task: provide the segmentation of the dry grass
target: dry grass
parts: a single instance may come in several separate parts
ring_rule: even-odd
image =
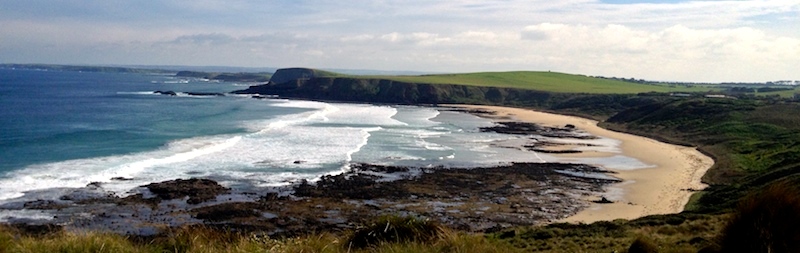
[[[65,232],[61,231],[31,234],[8,226],[0,226],[0,252],[290,252],[294,253],[307,252],[389,252],[393,253],[414,252],[660,252],[665,253],[704,252],[800,252],[800,193],[797,186],[788,184],[776,184],[744,200],[735,214],[693,214],[689,213],[651,216],[629,221],[625,220],[598,222],[590,224],[567,224],[563,223],[510,230],[488,235],[457,232],[425,220],[406,217],[384,217],[346,236],[324,233],[292,238],[273,239],[265,235],[250,233],[236,233],[199,226],[182,228],[167,231],[160,237],[147,239],[126,237],[114,234]]]
[[[375,222],[354,232],[347,240],[348,247],[360,249],[386,243],[390,244],[395,243],[405,243],[409,242],[422,243],[431,243],[437,240],[444,229],[442,226],[435,222],[425,219],[410,217],[386,216],[380,218]]]
[[[751,195],[743,200],[734,214],[722,232],[722,237],[720,241],[722,252],[800,252],[800,187],[786,182],[779,182],[767,187],[762,191]]]
[[[519,228],[512,232],[507,231],[493,235],[497,238],[529,252],[628,252],[637,239],[646,240],[648,245],[657,247],[658,252],[696,252],[703,248],[713,245],[717,236],[727,220],[727,215],[677,214],[679,215],[662,215],[646,217],[631,221],[621,220],[610,222],[598,222],[590,224],[553,224],[546,226],[523,228]]]
[[[305,252],[328,252],[332,253],[345,252],[508,252],[520,252],[507,244],[486,238],[481,235],[461,233],[437,227],[437,232],[423,231],[421,235],[409,235],[413,240],[396,241],[386,240],[379,240],[361,249],[354,248],[340,236],[326,233],[294,238],[272,239],[265,235],[235,233],[196,226],[177,229],[165,232],[162,236],[154,238],[136,238],[104,233],[82,233],[58,231],[44,235],[27,234],[11,227],[0,226],[0,252],[130,252],[134,253],[145,252],[278,252],[298,253]],[[412,225],[417,229],[426,229],[424,221],[421,226]],[[395,222],[404,220],[400,218],[393,218]]]

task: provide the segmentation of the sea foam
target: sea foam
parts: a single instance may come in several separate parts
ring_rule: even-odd
[[[353,160],[353,155],[367,145],[372,132],[381,131],[385,127],[404,126],[408,124],[391,118],[397,113],[397,109],[386,106],[335,104],[305,101],[277,101],[275,107],[305,108],[310,110],[263,120],[242,122],[247,133],[194,137],[173,141],[156,150],[130,154],[72,160],[34,165],[11,173],[0,180],[0,200],[20,197],[26,194],[54,187],[67,188],[79,188],[91,183],[101,183],[102,187],[121,196],[130,194],[132,189],[148,183],[179,178],[206,177],[232,182],[245,181],[253,185],[278,185],[301,179],[313,179],[323,174],[338,173],[347,168]],[[121,177],[127,180],[113,180]]]

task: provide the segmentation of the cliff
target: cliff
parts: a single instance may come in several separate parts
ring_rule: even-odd
[[[292,79],[274,78],[281,75],[281,70],[277,71],[270,83],[261,85],[251,86],[247,89],[232,92],[239,94],[277,95],[278,97],[355,102],[405,104],[437,104],[460,103],[525,107],[531,107],[549,110],[557,110],[563,113],[573,114],[598,119],[603,119],[612,115],[624,107],[620,103],[633,103],[627,100],[632,98],[637,99],[633,94],[615,94],[599,95],[556,93],[526,89],[492,87],[446,84],[411,83],[378,78],[350,77],[325,77],[305,78],[301,71],[291,73],[298,79]],[[275,80],[284,81],[278,84]]]
[[[280,97],[358,102],[392,103],[401,104],[471,103],[486,104],[502,103],[506,97],[524,96],[528,97],[547,96],[544,92],[527,91],[522,94],[517,91],[513,92],[509,89],[458,85],[418,83],[403,82],[378,78],[371,78],[347,76],[329,72],[305,68],[278,69],[267,84],[252,86],[247,89],[233,92],[240,94],[251,94],[276,95]]]

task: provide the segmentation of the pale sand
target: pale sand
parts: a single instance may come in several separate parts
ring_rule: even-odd
[[[567,124],[571,124],[591,134],[621,141],[621,148],[623,155],[637,159],[655,167],[632,170],[612,170],[618,173],[613,175],[624,181],[610,187],[612,191],[622,189],[622,194],[616,202],[609,204],[592,204],[591,207],[561,221],[563,222],[586,223],[603,220],[626,219],[633,219],[649,215],[675,213],[682,212],[692,193],[686,189],[702,189],[707,186],[701,182],[701,178],[714,163],[713,159],[701,153],[695,148],[674,145],[639,136],[607,130],[597,126],[597,121],[578,117],[539,112],[525,109],[491,106],[461,105],[447,105],[449,106],[496,111],[498,117],[511,117],[517,120],[553,126],[558,126],[562,127]],[[609,154],[582,154],[588,157],[604,156]],[[570,154],[569,157],[579,157],[581,154]]]

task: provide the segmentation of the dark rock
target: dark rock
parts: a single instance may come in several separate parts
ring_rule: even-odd
[[[162,91],[158,90],[160,91],[155,91],[152,93],[157,94],[173,96],[177,96],[177,93],[173,91]]]
[[[567,154],[582,153],[582,151],[578,150],[552,150],[542,149],[530,148],[527,150],[540,153],[559,154]]]
[[[606,197],[602,196],[600,200],[597,200],[593,201],[594,203],[603,204],[607,204],[614,203],[614,202],[607,199]]]
[[[196,204],[216,198],[217,195],[228,193],[230,189],[223,187],[213,180],[192,178],[187,180],[179,179],[156,183],[152,183],[144,186],[161,199],[165,200],[188,197],[187,203],[192,204]]]
[[[201,92],[186,92],[187,95],[194,96],[225,96],[225,94],[223,93],[219,93]]]
[[[186,92],[187,95],[194,96],[225,96],[225,94],[223,93],[209,92]],[[173,91],[155,91],[152,93],[157,94],[173,96],[177,96],[178,94],[177,92]]]
[[[598,137],[577,132],[576,129],[572,128],[545,127],[538,124],[526,122],[498,122],[496,126],[479,128],[481,132],[494,132],[503,134],[524,135],[538,135],[547,137],[558,138],[589,139],[597,139]]]
[[[258,200],[261,202],[266,202],[280,200],[282,199],[277,193],[271,192],[263,196]]]
[[[30,201],[23,204],[23,208],[28,209],[48,210],[52,210],[61,209],[67,207],[68,207],[68,205],[51,200],[43,200],[39,199],[41,200]]]
[[[133,178],[119,177],[114,177],[110,179],[113,181],[129,181],[133,180]]]
[[[249,218],[260,217],[261,213],[257,209],[259,204],[251,202],[236,202],[232,203],[226,203],[194,209],[192,211],[196,213],[195,218],[215,222],[229,220],[237,218]]]
[[[302,160],[301,160],[297,160],[292,163],[297,164],[303,164],[307,162]]]

